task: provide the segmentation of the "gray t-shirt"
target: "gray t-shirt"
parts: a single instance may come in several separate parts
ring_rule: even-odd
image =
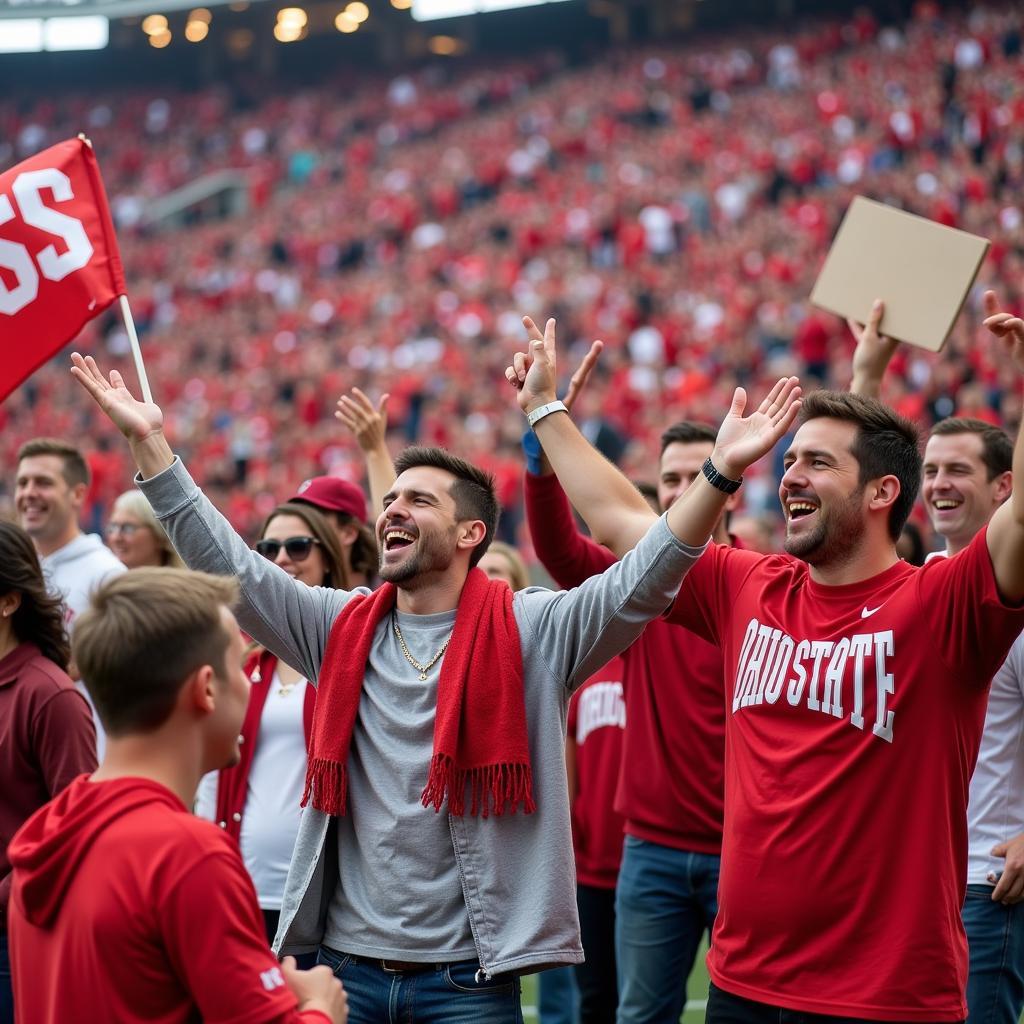
[[[358,955],[426,962],[474,958],[476,953],[455,857],[448,815],[423,806],[420,798],[427,779],[432,750],[438,678],[443,657],[430,668],[426,682],[403,655],[393,629],[394,615],[412,657],[422,664],[429,662],[454,628],[455,610],[426,616],[395,612],[376,626],[349,753],[347,815],[338,818],[339,881],[329,905],[324,941],[327,946]]]

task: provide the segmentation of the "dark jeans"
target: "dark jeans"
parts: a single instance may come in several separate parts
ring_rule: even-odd
[[[13,996],[7,936],[6,932],[0,932],[0,1024],[14,1024],[14,1015]]]
[[[704,932],[710,933],[717,911],[717,895],[720,859],[717,855],[689,852],[626,836],[616,895],[616,949],[619,993],[618,1024],[677,1024],[686,1002],[686,983]]]
[[[615,948],[615,890],[598,888],[579,884],[577,888],[577,901],[586,962],[575,966],[576,977],[580,993],[580,1024],[614,1024],[618,999]]]
[[[329,966],[344,985],[348,999],[348,1024],[522,1024],[520,979],[512,974],[477,980],[479,965],[474,961],[437,965],[425,965],[425,969],[406,973],[387,972],[374,961],[345,954],[321,945],[317,962]]]
[[[962,916],[968,939],[970,963],[967,991],[968,1024],[1016,1024],[1024,1007],[1024,903],[1007,907],[991,900],[992,886],[968,885]]]
[[[861,1018],[831,1016],[786,1009],[745,999],[722,991],[711,982],[705,1024],[880,1024]]]
[[[537,975],[538,985],[538,1013],[540,1024],[579,1024],[579,995],[574,970],[571,965],[542,971]]]

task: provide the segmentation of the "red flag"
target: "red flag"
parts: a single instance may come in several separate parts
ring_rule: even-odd
[[[82,327],[127,291],[109,207],[93,151],[82,139],[72,139],[56,145],[0,174],[0,401],[7,397],[16,387],[78,334]]]

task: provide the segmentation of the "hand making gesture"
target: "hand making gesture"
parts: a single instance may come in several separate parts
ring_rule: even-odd
[[[144,479],[155,475],[174,462],[174,456],[163,434],[163,413],[157,404],[137,400],[127,388],[121,375],[117,370],[111,370],[108,378],[104,376],[92,356],[83,357],[77,352],[72,354],[72,374],[88,392],[111,421],[129,441],[137,464]]]
[[[730,479],[738,480],[749,467],[770,451],[789,429],[798,414],[801,403],[801,390],[798,377],[779,378],[779,380],[759,406],[747,416],[743,416],[747,403],[746,391],[741,387],[736,388],[729,411],[720,428],[712,455],[712,461],[718,471]]]
[[[1002,311],[995,292],[990,290],[985,292],[983,301],[986,318],[983,322],[986,328],[1001,341],[1006,353],[1013,361],[1019,370],[1024,371],[1024,319]]]

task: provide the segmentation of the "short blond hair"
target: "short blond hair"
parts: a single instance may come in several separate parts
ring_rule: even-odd
[[[136,518],[153,533],[161,549],[161,565],[170,568],[184,568],[184,563],[175,550],[162,526],[156,517],[147,499],[137,488],[122,493],[115,500],[111,508],[111,516],[121,512],[128,513]]]
[[[517,592],[530,586],[529,572],[522,557],[514,547],[502,541],[494,541],[489,546],[486,553],[496,554],[504,558],[508,565],[512,591]]]
[[[73,640],[73,656],[103,726],[111,736],[150,732],[160,727],[170,715],[184,681],[198,669],[209,664],[222,679],[226,674],[225,656],[231,639],[223,625],[221,611],[232,608],[240,596],[237,581],[233,578],[179,569],[146,567],[117,575],[100,586],[92,595],[89,607],[76,619]]]

